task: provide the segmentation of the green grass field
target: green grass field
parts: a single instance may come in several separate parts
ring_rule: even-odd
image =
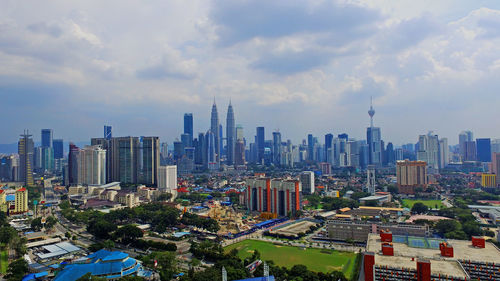
[[[441,202],[440,200],[428,200],[410,199],[403,199],[403,206],[411,209],[415,203],[420,202],[424,204],[430,208],[431,209],[435,209],[437,204],[437,207],[438,209],[445,208],[445,207]]]
[[[298,247],[276,245],[268,242],[252,240],[247,240],[230,245],[224,249],[227,252],[237,248],[238,252],[238,256],[243,259],[252,255],[255,249],[260,252],[262,260],[272,260],[276,265],[283,266],[290,268],[294,265],[301,264],[307,266],[308,269],[317,272],[329,272],[334,270],[343,272],[347,279],[351,279],[354,273],[355,267],[356,254],[349,252],[329,251],[332,253],[323,253],[321,249],[312,248],[308,248],[304,250]]]
[[[1,250],[0,253],[0,273],[5,274],[7,272],[8,262],[8,255],[7,250]]]

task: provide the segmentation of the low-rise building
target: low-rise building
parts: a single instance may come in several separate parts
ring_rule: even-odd
[[[332,240],[345,241],[351,240],[358,242],[366,242],[370,233],[375,234],[380,233],[381,230],[388,230],[397,235],[404,235],[419,236],[423,237],[427,235],[429,231],[428,227],[424,225],[402,224],[391,224],[376,222],[355,221],[333,219],[327,221],[327,226],[328,238]]]

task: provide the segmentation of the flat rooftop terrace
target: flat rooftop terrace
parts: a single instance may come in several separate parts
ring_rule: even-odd
[[[435,260],[467,260],[483,262],[491,262],[498,263],[500,260],[500,251],[491,243],[485,242],[485,248],[477,248],[472,246],[472,242],[467,240],[445,240],[454,248],[454,257],[450,258],[441,256],[439,248],[423,248],[411,247],[404,243],[393,242],[394,256],[399,257],[407,257],[411,259],[413,257],[430,259],[433,264]],[[369,234],[366,249],[369,251],[376,253],[381,253],[381,245],[382,243],[378,234]],[[428,244],[435,244],[437,239],[428,238],[434,242]],[[421,237],[410,237],[410,239],[425,239]],[[431,267],[436,268],[436,265]]]
[[[457,260],[431,260],[431,273],[435,275],[445,275],[462,278],[466,278],[467,276],[463,269],[460,265]],[[395,256],[386,256],[379,254],[375,254],[375,266],[385,266],[393,268],[404,268],[411,269],[417,271],[417,259],[413,260],[409,257]]]

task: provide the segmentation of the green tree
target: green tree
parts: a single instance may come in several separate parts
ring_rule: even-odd
[[[460,230],[460,225],[457,221],[453,220],[439,220],[435,225],[435,230],[442,234],[455,231]]]
[[[45,227],[48,229],[51,229],[52,228],[57,224],[58,220],[53,216],[49,216],[49,218],[48,216],[45,223]]]
[[[15,237],[17,237],[17,231],[13,228],[9,226],[3,226],[1,227],[0,228],[0,242],[5,244],[9,244],[14,238]]]
[[[104,239],[108,239],[112,237],[111,236],[110,233],[116,230],[117,226],[111,222],[107,221],[103,219],[97,219],[90,221],[87,227],[87,231],[92,234],[98,238]]]
[[[36,217],[38,218],[34,218],[31,222],[31,228],[34,230],[38,231],[42,229],[43,225],[41,221],[42,218],[40,217]]]
[[[8,265],[7,272],[5,278],[10,281],[15,281],[22,280],[23,276],[28,272],[28,265],[24,258],[20,258],[12,262]]]
[[[125,244],[134,242],[139,238],[143,237],[143,233],[141,229],[140,229],[136,226],[131,224],[123,226],[117,229],[113,235],[114,239],[119,239],[122,243],[126,243]]]
[[[420,214],[425,213],[428,211],[428,208],[424,203],[420,202],[416,202],[411,209],[411,212],[414,213]]]

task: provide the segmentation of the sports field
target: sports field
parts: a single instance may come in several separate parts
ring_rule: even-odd
[[[7,250],[3,249],[0,252],[0,273],[5,274],[7,271],[8,263],[8,259]]]
[[[435,209],[437,204],[437,207],[438,209],[445,208],[445,207],[440,200],[429,200],[409,199],[403,199],[403,206],[411,209],[415,203],[420,202],[422,203],[431,209]]]
[[[324,250],[313,248],[304,249],[297,247],[277,245],[269,242],[252,240],[246,240],[231,245],[225,248],[226,253],[237,248],[239,258],[245,258],[251,256],[256,249],[260,252],[262,260],[272,260],[276,265],[283,266],[290,268],[294,265],[301,264],[306,266],[310,270],[318,272],[329,272],[334,270],[343,272],[347,279],[351,279],[355,269],[355,264],[356,254],[349,252],[343,252],[328,250]],[[327,251],[330,253],[325,253]]]

